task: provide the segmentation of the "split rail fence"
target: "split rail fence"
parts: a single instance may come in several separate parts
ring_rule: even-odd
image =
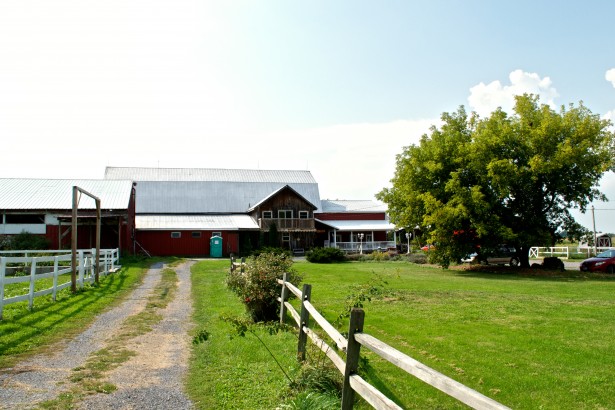
[[[50,294],[54,302],[58,291],[72,285],[70,280],[61,283],[60,276],[72,273],[71,262],[72,256],[70,251],[62,250],[55,251],[45,250],[16,250],[14,251],[0,251],[0,321],[2,317],[3,311],[5,305],[24,301],[28,301],[29,310],[34,306],[34,298]],[[77,250],[77,285],[81,288],[86,283],[91,283],[95,282],[96,262],[96,250]],[[121,267],[117,264],[119,260],[119,249],[100,249],[100,256],[99,276],[115,272]],[[29,283],[29,289],[27,293],[4,298],[7,286],[20,283]],[[52,279],[51,287],[35,291],[35,283],[44,279]],[[29,256],[29,255],[43,255],[45,256]]]
[[[311,285],[306,283],[301,291],[288,281],[285,273],[283,280],[277,280],[282,287],[279,300],[281,304],[280,321],[284,321],[287,312],[291,315],[299,327],[298,350],[298,359],[304,362],[306,355],[306,347],[308,337],[329,358],[344,377],[341,410],[352,409],[356,392],[375,409],[402,409],[399,406],[357,374],[361,346],[365,347],[396,366],[450,396],[475,409],[509,409],[506,406],[430,368],[363,331],[364,319],[364,310],[356,308],[352,309],[347,339],[319,313],[311,303]],[[310,326],[311,317],[334,342],[338,348],[346,353],[346,361],[323,340]],[[288,302],[289,292],[293,293],[302,302],[300,313]]]

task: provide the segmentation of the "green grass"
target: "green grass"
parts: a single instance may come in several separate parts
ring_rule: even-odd
[[[344,310],[347,296],[360,293],[358,286],[377,282],[376,277],[386,280],[387,284],[371,293],[371,302],[365,302],[365,331],[431,367],[512,408],[582,408],[615,408],[615,396],[611,395],[615,371],[615,321],[611,318],[615,305],[615,279],[604,276],[565,275],[558,277],[539,277],[514,274],[447,270],[404,263],[364,263],[358,262],[329,265],[296,263],[295,267],[304,278],[304,283],[312,283],[312,302],[332,323]],[[283,376],[253,337],[229,339],[230,327],[218,319],[220,314],[243,314],[243,307],[235,296],[224,288],[223,280],[227,262],[207,262],[198,263],[193,271],[197,328],[211,333],[207,340],[195,347],[189,387],[200,408],[273,408],[282,401],[286,383]],[[366,358],[361,370],[363,376],[404,408],[465,408],[455,400],[397,369],[363,349]],[[266,341],[294,378],[296,340],[294,335],[285,334]],[[369,408],[364,402],[359,408]],[[346,331],[346,323],[340,329]]]
[[[243,317],[245,310],[237,296],[229,291],[223,283],[228,267],[228,261],[204,261],[194,265],[192,269],[192,289],[195,311],[194,317],[196,324],[194,331],[195,341],[187,385],[189,395],[199,409],[272,409],[283,402],[288,391],[288,380],[264,347],[252,333],[248,332],[243,337],[238,336],[230,322],[221,320],[222,316]],[[284,370],[292,377],[298,370],[299,366],[296,361],[296,337],[294,333],[284,332],[271,335],[264,329],[258,329],[254,331],[275,355]]]
[[[98,314],[119,303],[140,283],[147,268],[152,261],[138,261],[130,262],[125,260],[121,271],[102,278],[98,286],[87,286],[75,294],[71,294],[69,289],[65,289],[59,292],[55,303],[47,296],[36,298],[32,311],[28,310],[27,302],[21,302],[5,306],[3,319],[0,323],[0,369],[9,367],[23,358],[46,350],[55,342],[75,335],[81,332],[95,319]]]

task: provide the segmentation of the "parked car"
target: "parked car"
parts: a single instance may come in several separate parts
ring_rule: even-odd
[[[515,248],[506,245],[502,245],[495,251],[487,254],[475,253],[470,254],[463,258],[461,262],[468,263],[479,263],[482,265],[487,265],[491,264],[498,265],[504,265],[517,266],[520,264],[520,260],[518,256]]]
[[[598,272],[615,273],[615,250],[608,250],[599,254],[594,257],[587,259],[582,262],[580,266],[580,270],[584,272]]]

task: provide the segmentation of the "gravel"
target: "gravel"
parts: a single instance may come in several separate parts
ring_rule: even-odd
[[[178,273],[179,285],[174,299],[161,313],[164,317],[151,332],[130,341],[126,348],[135,351],[136,355],[116,369],[107,373],[107,380],[118,388],[112,394],[99,394],[88,397],[76,406],[82,409],[134,409],[138,408],[159,409],[188,409],[194,407],[183,391],[183,380],[186,373],[190,350],[189,332],[192,309],[190,290],[190,267],[193,262],[186,262],[173,269]],[[55,353],[37,356],[22,362],[12,368],[0,371],[0,409],[26,409],[35,408],[38,402],[53,399],[68,388],[71,369],[83,365],[90,354],[104,347],[107,340],[112,340],[115,331],[126,318],[139,312],[144,308],[149,295],[161,278],[162,263],[151,267],[145,276],[143,284],[136,289],[129,298],[120,305],[100,315],[90,327],[73,339],[57,346]]]

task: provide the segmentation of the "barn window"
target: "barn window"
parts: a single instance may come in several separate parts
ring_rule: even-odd
[[[278,218],[281,219],[289,219],[293,218],[293,211],[291,210],[278,210]]]
[[[271,211],[263,211],[262,215],[263,219],[272,219],[273,217],[273,212]]]
[[[192,234],[192,238],[201,238],[202,234],[200,231],[193,231]]]
[[[222,233],[220,232],[212,232],[212,237],[222,237]]]
[[[299,211],[299,218],[302,219],[308,219],[309,217],[309,211]]]
[[[285,242],[290,242],[290,234],[283,234],[282,237],[282,241]]]
[[[176,238],[181,238],[181,232],[171,232],[171,238],[178,239]]]

